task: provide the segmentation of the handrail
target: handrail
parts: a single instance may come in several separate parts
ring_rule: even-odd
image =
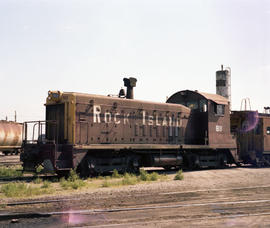
[[[49,140],[45,139],[45,141],[42,136],[44,135],[44,132],[46,135],[46,126],[45,128],[45,132],[42,131],[44,130],[43,126],[47,124],[54,124],[55,126],[59,125],[58,124],[56,120],[40,120],[38,121],[28,121],[24,122],[24,140],[23,138],[24,143],[38,143],[47,142],[58,143],[58,133],[57,135],[58,130],[57,127],[54,128],[54,138],[53,140]],[[32,126],[32,137],[29,141],[28,138],[28,129],[30,124],[34,124]],[[36,139],[35,140],[35,136],[36,130],[38,135]],[[38,129],[35,128],[38,127]]]

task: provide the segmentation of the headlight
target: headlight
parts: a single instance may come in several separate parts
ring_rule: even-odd
[[[48,94],[48,99],[53,101],[58,102],[61,100],[62,93],[59,91],[49,91]]]

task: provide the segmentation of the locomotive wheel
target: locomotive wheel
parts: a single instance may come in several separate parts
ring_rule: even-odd
[[[172,166],[165,166],[163,167],[166,171],[170,171],[172,168]]]
[[[56,173],[58,176],[58,177],[62,178],[60,177],[68,178],[68,177],[70,173],[70,171],[66,171],[65,169],[65,171],[61,170],[57,170],[59,171],[56,171]]]
[[[78,168],[78,172],[79,172],[81,177],[92,177],[97,176],[98,173],[95,171],[93,163],[90,158],[91,157],[86,157],[81,163]]]
[[[138,159],[134,157],[135,158],[130,159],[130,161],[128,163],[126,170],[128,173],[139,173],[139,170]]]
[[[239,162],[237,162],[236,165],[237,167],[241,167],[241,163]]]
[[[220,158],[220,159],[219,163],[218,168],[224,169],[226,166],[224,158]]]

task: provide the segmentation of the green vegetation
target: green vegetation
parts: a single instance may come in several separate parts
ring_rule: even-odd
[[[140,170],[140,174],[139,177],[141,181],[158,181],[156,180],[160,179],[161,174],[160,176],[159,174],[155,172],[151,173],[148,173],[144,170]]]
[[[122,185],[134,185],[140,181],[140,179],[136,176],[133,174],[125,173],[125,174],[122,180]]]
[[[32,182],[35,184],[41,184],[43,180],[42,179],[38,177],[39,178],[37,178]]]
[[[121,176],[115,168],[113,171],[112,177],[115,178],[121,178],[122,176],[122,174]]]
[[[162,180],[167,179],[167,176],[165,175],[159,175],[159,174],[155,172],[151,173],[148,173],[144,170],[140,170],[140,173],[137,177],[135,174],[125,173],[124,175],[120,175],[115,169],[111,177],[112,178],[105,177],[105,180],[102,182],[101,187],[113,187],[125,185],[134,185],[141,182],[148,182]],[[122,179],[120,180],[114,180],[116,179]]]
[[[43,166],[39,165],[36,169],[36,173],[41,173],[43,170],[44,169]]]
[[[31,185],[24,183],[9,183],[7,184],[2,185],[0,191],[7,197],[27,197],[39,195],[48,194],[54,191],[51,189],[42,189],[38,187],[32,187]]]
[[[2,168],[1,166],[0,171],[0,178],[15,177],[21,177],[22,175],[22,170],[18,170],[15,166],[15,168],[8,168],[4,167]]]
[[[176,174],[174,178],[174,180],[183,180],[184,178],[184,176],[182,170],[179,170]]]
[[[111,184],[108,180],[104,180],[101,185],[101,187],[108,187],[112,186],[112,182]]]
[[[42,186],[40,187],[43,188],[49,188],[51,186],[51,182],[47,181],[44,181]]]
[[[0,196],[11,197],[30,197],[47,194],[50,194],[54,192],[61,192],[64,190],[75,190],[83,188],[88,188],[92,189],[97,188],[120,187],[121,186],[134,185],[138,183],[143,183],[147,182],[158,181],[168,179],[167,175],[161,175],[155,172],[151,172],[149,173],[142,169],[138,175],[127,173],[123,174],[119,174],[117,170],[114,170],[111,176],[101,176],[94,178],[89,178],[86,180],[81,179],[75,171],[71,170],[69,175],[66,179],[64,178],[59,179],[53,176],[50,180],[44,180],[43,176],[36,177],[33,181],[28,183],[24,182],[20,182],[4,184],[0,185]],[[18,176],[22,175],[22,171],[17,170],[13,169],[1,168],[1,174],[7,176]]]
[[[73,170],[72,171],[71,169],[70,174],[67,180],[65,178],[61,178],[60,180],[60,184],[62,188],[66,190],[69,189],[78,189],[84,187],[86,184],[83,180],[79,178],[78,174]]]
[[[5,204],[0,204],[0,209],[3,209],[7,207],[7,205]]]

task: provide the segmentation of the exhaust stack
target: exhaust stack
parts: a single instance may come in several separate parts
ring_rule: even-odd
[[[123,80],[124,82],[124,86],[128,87],[127,88],[126,97],[128,99],[134,99],[133,87],[137,87],[136,86],[137,79],[132,77],[128,78],[124,78]]]

